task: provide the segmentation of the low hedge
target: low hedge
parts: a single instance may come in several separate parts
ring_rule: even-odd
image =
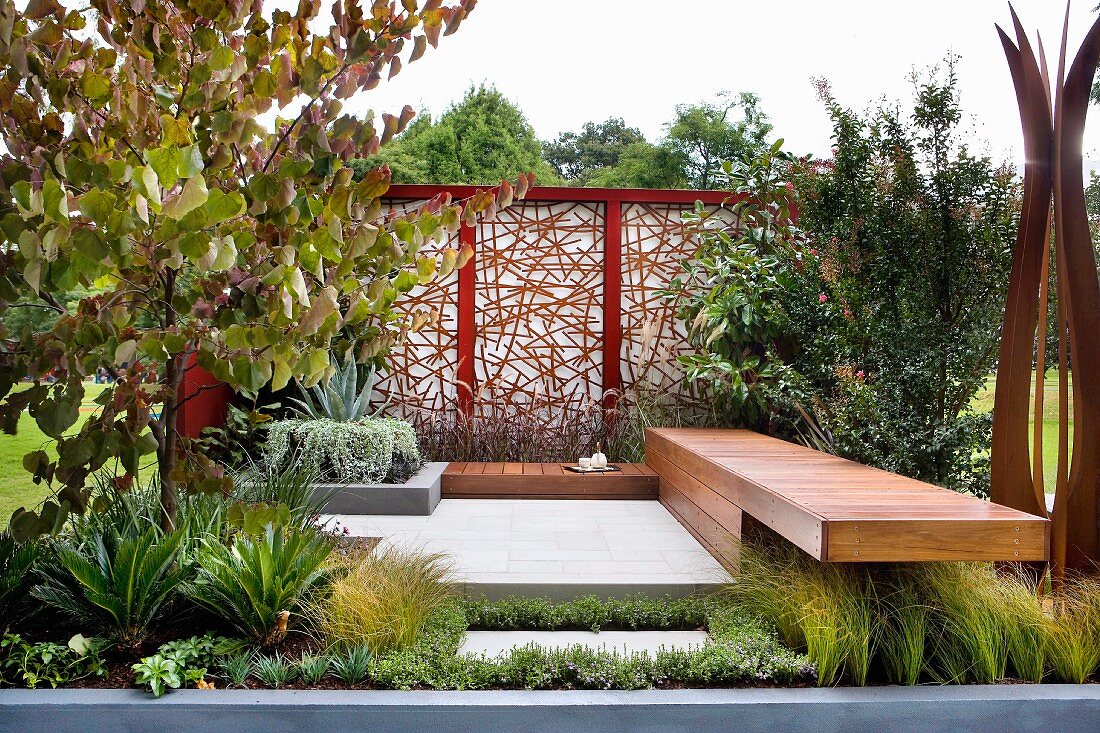
[[[817,676],[807,657],[790,651],[765,624],[725,606],[697,599],[677,600],[606,600],[590,597],[557,606],[545,600],[512,598],[501,601],[452,601],[434,614],[421,638],[410,648],[373,659],[369,677],[372,686],[404,690],[413,689],[457,690],[502,688],[545,689],[639,689],[657,687],[687,687],[812,684]],[[520,630],[609,629],[682,630],[704,627],[711,637],[703,646],[690,650],[663,650],[652,656],[578,647],[550,650],[532,644],[492,658],[456,654],[468,629]]]

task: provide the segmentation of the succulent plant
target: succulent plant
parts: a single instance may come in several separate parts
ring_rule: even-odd
[[[304,399],[289,399],[304,419],[327,419],[338,422],[353,422],[379,415],[384,408],[385,404],[372,411],[370,403],[377,372],[373,366],[367,366],[365,377],[360,385],[358,364],[350,358],[342,368],[337,361],[333,360],[334,372],[324,382],[308,389],[297,383]]]

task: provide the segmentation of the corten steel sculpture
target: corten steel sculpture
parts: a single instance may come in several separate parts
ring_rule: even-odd
[[[1085,206],[1082,151],[1084,126],[1093,78],[1100,58],[1100,19],[1089,29],[1071,66],[1066,70],[1069,11],[1068,3],[1053,91],[1041,39],[1036,55],[1011,4],[1016,43],[998,26],[1019,103],[1026,156],[1022,210],[1005,313],[995,395],[991,472],[993,501],[1051,519],[1051,561],[1054,577],[1059,580],[1067,569],[1095,569],[1100,561],[1100,318],[1100,285]],[[1059,435],[1054,507],[1047,512],[1042,464],[1042,430],[1044,353],[1048,300],[1047,284],[1053,231],[1059,352]],[[1029,456],[1028,429],[1033,357],[1038,352],[1034,397],[1035,425],[1031,441],[1034,457]],[[1071,437],[1068,426],[1069,369],[1071,363],[1074,421]]]

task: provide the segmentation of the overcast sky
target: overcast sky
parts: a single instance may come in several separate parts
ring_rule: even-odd
[[[997,0],[750,0],[482,0],[461,28],[395,78],[353,102],[354,108],[394,111],[406,103],[440,113],[472,83],[491,82],[522,109],[542,139],[617,115],[655,141],[677,104],[712,99],[719,90],[756,92],[791,153],[829,153],[830,123],[814,93],[810,77],[826,77],[843,105],[862,109],[884,95],[894,99],[910,99],[909,73],[940,62],[949,51],[957,54],[963,109],[970,115],[975,141],[988,141],[992,153],[1020,158],[1022,144],[1015,96],[994,23],[1011,30],[1007,3]],[[1028,30],[1040,30],[1054,66],[1065,6],[1058,0],[1017,0],[1015,6]],[[1071,55],[1094,17],[1095,0],[1076,0],[1071,16]],[[1093,107],[1085,144],[1086,158],[1100,158],[1100,108]]]

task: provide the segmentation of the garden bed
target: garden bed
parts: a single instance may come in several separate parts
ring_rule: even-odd
[[[433,513],[441,498],[441,478],[448,462],[428,462],[404,483],[354,484],[316,484],[315,496],[332,495],[325,506],[327,512],[335,514],[370,515],[405,515],[426,516]]]

